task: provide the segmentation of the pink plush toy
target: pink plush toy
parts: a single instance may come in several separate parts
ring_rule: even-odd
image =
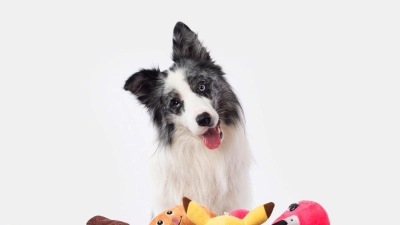
[[[237,209],[232,211],[228,214],[235,217],[236,217],[240,219],[243,219],[249,212],[249,210],[243,209]]]
[[[330,222],[327,213],[321,205],[315,202],[303,200],[296,203],[291,204],[287,210],[273,222],[273,225],[330,225]]]

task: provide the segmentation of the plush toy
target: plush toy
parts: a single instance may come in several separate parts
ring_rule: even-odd
[[[260,225],[266,221],[270,216],[272,212],[275,204],[271,202],[260,206],[256,208],[251,211],[242,219],[232,216],[228,215],[224,215],[211,218],[202,207],[195,202],[185,197],[183,199],[183,205],[187,214],[187,217],[196,225]]]
[[[327,213],[321,205],[315,202],[303,200],[296,203],[291,204],[286,211],[273,222],[273,225],[330,225],[330,222]]]
[[[130,224],[121,221],[108,219],[108,218],[101,216],[98,215],[91,218],[86,224],[89,225],[128,225]]]
[[[179,205],[177,206],[166,210],[155,217],[150,223],[150,225],[196,225],[190,221],[187,217],[183,205]],[[128,225],[130,224],[120,221],[116,220],[112,220],[102,216],[93,216],[87,223],[87,225]],[[200,206],[208,216],[212,218],[216,215],[208,209],[208,208],[204,206]]]
[[[149,225],[194,225],[194,223],[188,219],[184,208],[183,205],[179,205],[175,207],[168,209],[161,213],[152,220]],[[208,208],[204,206],[200,206],[204,211],[207,216],[211,217],[215,217],[215,214],[208,209]]]

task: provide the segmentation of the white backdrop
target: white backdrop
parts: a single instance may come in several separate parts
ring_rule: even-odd
[[[148,224],[150,215],[146,171],[147,151],[154,141],[155,134],[146,112],[130,94],[122,89],[125,80],[140,68],[155,66],[165,69],[171,65],[172,31],[176,21],[182,21],[198,34],[210,51],[213,58],[223,67],[245,110],[249,140],[256,159],[252,172],[255,205],[274,200],[276,207],[267,224],[271,224],[292,202],[304,199],[317,201],[325,207],[333,224],[395,224],[399,199],[399,166],[397,153],[400,149],[400,93],[399,89],[400,61],[399,4],[393,1],[271,1],[260,3],[248,1],[242,4],[199,1],[166,2],[102,1],[66,1],[62,4],[51,1],[15,1],[0,4],[0,61],[1,138],[0,145],[0,224],[85,224],[91,216],[100,215],[134,224]]]

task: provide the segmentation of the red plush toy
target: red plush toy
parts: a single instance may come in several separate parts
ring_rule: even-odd
[[[291,204],[287,210],[273,222],[273,225],[330,225],[330,223],[327,212],[325,210],[321,205],[315,202],[304,200],[297,203]]]

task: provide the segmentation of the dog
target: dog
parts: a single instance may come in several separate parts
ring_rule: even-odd
[[[218,216],[239,208],[251,208],[252,197],[249,173],[253,158],[246,137],[244,115],[243,110],[237,96],[228,82],[221,67],[214,62],[207,50],[199,40],[198,35],[182,22],[177,22],[173,31],[173,51],[172,55],[173,65],[167,70],[162,71],[158,68],[142,69],[135,73],[125,81],[124,89],[131,92],[148,111],[158,133],[157,140],[157,147],[149,161],[153,215],[157,215],[163,211],[181,204],[182,197],[186,196],[207,207]]]

